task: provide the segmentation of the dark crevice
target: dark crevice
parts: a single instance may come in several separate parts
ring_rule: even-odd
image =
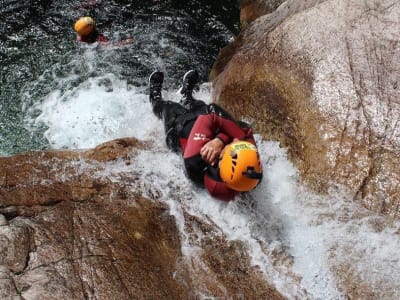
[[[10,221],[15,218],[21,215],[19,214],[18,210],[14,207],[7,207],[3,209],[0,209],[0,213],[5,217],[7,221]]]
[[[54,206],[63,201],[64,200],[54,199],[49,199],[44,203],[40,205],[43,206]]]
[[[44,203],[32,206],[20,206],[16,205],[10,206],[0,207],[0,214],[4,215],[4,216],[8,222],[9,221],[18,217],[32,217],[49,207],[55,206],[62,202],[63,202],[63,200],[53,199],[49,199]]]
[[[345,43],[347,52],[349,71],[350,75],[352,79],[353,86],[359,103],[358,104],[360,108],[361,112],[365,119],[367,125],[368,133],[368,139],[365,143],[369,146],[368,149],[368,154],[369,162],[368,173],[363,179],[360,185],[357,189],[354,199],[358,199],[359,197],[364,198],[364,192],[368,184],[372,177],[371,177],[374,172],[374,151],[372,147],[373,136],[372,131],[371,121],[364,103],[364,97],[363,93],[365,89],[364,84],[364,80],[363,75],[358,73],[354,68],[355,63],[353,60],[353,54],[351,48],[351,38],[346,33],[345,39]],[[351,28],[351,24],[348,24],[348,27]],[[363,42],[366,44],[366,41]]]

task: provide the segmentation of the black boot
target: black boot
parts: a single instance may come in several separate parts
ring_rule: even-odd
[[[149,96],[151,104],[154,106],[156,102],[160,101],[162,99],[161,92],[164,76],[162,72],[160,71],[155,71],[150,75],[149,80],[149,90],[150,88]]]
[[[182,95],[183,95],[181,100],[180,103],[187,108],[190,109],[192,103],[194,99],[193,96],[193,90],[198,82],[199,78],[199,76],[198,72],[194,70],[189,70],[191,71],[186,72],[184,76],[183,75],[182,86],[179,91]]]

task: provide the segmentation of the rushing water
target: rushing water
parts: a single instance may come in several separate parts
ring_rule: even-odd
[[[248,248],[253,262],[279,290],[290,299],[345,299],[339,287],[346,283],[336,280],[335,272],[347,274],[351,280],[359,280],[381,299],[399,299],[400,254],[399,223],[389,221],[383,216],[373,214],[354,204],[340,188],[333,190],[326,196],[314,195],[300,184],[297,171],[287,158],[285,150],[274,141],[263,141],[257,136],[266,176],[260,187],[246,196],[229,203],[213,200],[205,191],[194,186],[184,175],[180,158],[167,150],[164,143],[162,123],[153,116],[148,99],[147,82],[149,74],[155,69],[162,69],[166,75],[164,94],[166,98],[177,100],[176,90],[183,74],[190,68],[196,68],[201,73],[204,84],[196,96],[209,101],[210,93],[207,75],[218,52],[238,30],[238,11],[235,1],[158,1],[98,1],[93,7],[82,1],[5,0],[1,2],[0,45],[1,54],[0,153],[6,155],[32,149],[63,148],[72,149],[87,148],[118,137],[131,136],[154,142],[152,149],[142,151],[135,159],[134,165],[143,175],[141,182],[149,187],[148,196],[160,195],[161,200],[168,203],[183,237],[182,251],[188,257],[201,257],[196,241],[185,229],[184,210],[211,224],[229,239],[242,240]],[[73,21],[85,13],[94,16],[101,31],[114,40],[130,36],[136,40],[133,44],[121,47],[104,47],[77,44],[72,29]],[[119,180],[118,174],[131,172],[132,167],[120,162],[114,162],[97,175]]]
[[[163,70],[166,74],[166,86],[176,86],[178,80],[187,69],[196,68],[202,75],[202,81],[207,80],[207,75],[218,52],[238,30],[239,11],[236,2],[231,0],[217,1],[159,1],[155,0],[137,1],[121,1],[94,0],[82,1],[7,0],[1,1],[0,14],[1,18],[0,31],[1,85],[0,104],[0,154],[7,155],[33,149],[44,149],[52,146],[44,134],[49,125],[35,121],[42,111],[38,107],[56,92],[60,101],[77,100],[72,94],[78,90],[85,94],[88,90],[85,85],[92,84],[109,92],[112,87],[111,80],[116,79],[122,81],[130,88],[144,89],[148,76],[155,68]],[[130,37],[134,37],[135,43],[122,47],[111,47],[87,46],[78,44],[72,28],[75,20],[82,15],[90,15],[94,17],[98,25],[99,30],[114,41]],[[96,99],[88,95],[89,99],[81,98],[82,101],[93,100],[92,109],[96,109]],[[58,121],[62,122],[67,112],[63,112]]]

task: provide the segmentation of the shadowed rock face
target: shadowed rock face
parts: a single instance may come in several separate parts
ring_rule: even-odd
[[[400,94],[398,86],[400,63],[399,41],[400,37],[399,23],[400,5],[398,1],[331,0],[321,1],[293,1],[287,0],[273,12],[259,17],[248,25],[234,43],[221,51],[211,73],[214,87],[213,98],[227,108],[237,117],[253,121],[258,132],[268,139],[278,140],[289,149],[293,160],[303,174],[303,179],[318,191],[324,192],[333,184],[342,184],[348,187],[354,197],[369,209],[398,217],[400,198],[399,194],[400,172],[397,167],[400,161],[399,148],[400,130],[398,124]],[[263,1],[245,1],[258,4]]]
[[[199,228],[208,239],[203,241],[204,255],[196,261],[182,257],[180,235],[174,217],[170,215],[168,206],[157,200],[159,196],[155,191],[153,199],[142,198],[144,189],[152,189],[140,183],[140,175],[133,164],[131,173],[113,174],[113,181],[103,171],[115,163],[129,165],[138,150],[147,146],[134,139],[127,138],[108,142],[88,151],[57,151],[33,152],[0,159],[0,299],[7,299],[100,299],[195,299],[200,295],[225,296],[254,299],[283,299],[267,282],[260,272],[251,267],[246,250],[241,243],[227,242],[224,237],[214,235],[213,230],[194,217],[186,214],[188,227]]]

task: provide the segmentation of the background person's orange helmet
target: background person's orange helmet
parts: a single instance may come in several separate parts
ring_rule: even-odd
[[[80,19],[75,22],[74,29],[78,34],[82,36],[86,36],[90,34],[95,28],[95,21],[90,17],[81,17]]]
[[[262,178],[262,168],[257,148],[249,142],[243,141],[238,141],[226,146],[227,147],[219,163],[219,170],[221,179],[226,183],[229,188],[241,192],[249,191],[256,187]]]

